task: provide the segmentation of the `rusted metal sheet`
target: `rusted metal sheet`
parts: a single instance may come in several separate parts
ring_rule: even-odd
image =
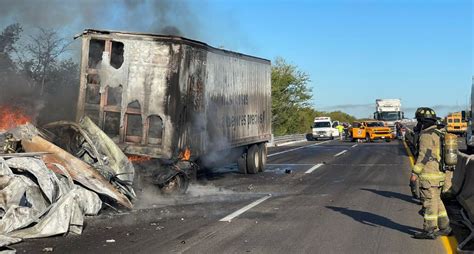
[[[21,142],[22,146],[26,152],[47,152],[42,157],[42,159],[51,170],[58,174],[65,174],[53,164],[58,164],[65,168],[74,181],[78,182],[85,187],[97,193],[108,197],[127,208],[132,208],[131,202],[121,193],[116,189],[97,171],[89,165],[60,148],[44,139],[38,136],[34,136],[29,140],[24,138]]]
[[[213,152],[225,149],[269,141],[271,137],[271,70],[270,61],[208,46],[207,44],[179,37],[107,31],[87,30],[82,34],[82,53],[81,82],[77,118],[87,115],[129,154],[145,155],[157,158],[174,158],[188,146],[191,150],[194,158]],[[110,91],[119,91],[118,95]]]

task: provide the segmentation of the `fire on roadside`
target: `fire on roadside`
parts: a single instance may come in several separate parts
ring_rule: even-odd
[[[20,125],[27,124],[25,123],[31,122],[31,117],[30,117],[24,113],[24,111],[17,107],[11,106],[1,106],[0,104],[0,131],[6,131]]]
[[[146,156],[134,155],[129,155],[127,156],[129,161],[133,163],[139,163],[151,160],[151,157]]]
[[[191,151],[187,146],[186,149],[182,152],[179,154],[179,158],[184,161],[189,161],[191,157]]]

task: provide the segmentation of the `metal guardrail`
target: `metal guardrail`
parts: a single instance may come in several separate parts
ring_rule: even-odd
[[[292,141],[305,139],[306,138],[306,134],[290,134],[292,135],[288,135],[282,136],[274,137],[274,142],[279,142],[277,143]]]
[[[273,137],[272,135],[272,139],[270,143],[269,142],[269,146],[277,146],[277,145],[289,142],[295,141],[299,141],[306,140],[306,134],[290,134],[292,135],[288,135]]]

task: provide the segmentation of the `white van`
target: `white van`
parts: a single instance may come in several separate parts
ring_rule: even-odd
[[[338,137],[339,135],[339,131],[335,128],[338,124],[338,122],[332,122],[330,117],[316,117],[314,120],[312,127],[312,136],[314,140],[323,139],[334,139],[334,137]]]

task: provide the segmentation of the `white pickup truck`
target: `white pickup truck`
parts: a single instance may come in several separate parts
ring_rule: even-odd
[[[333,122],[330,117],[316,117],[314,120],[312,127],[312,136],[314,140],[323,139],[334,139],[334,137],[338,137],[339,136],[339,132],[335,127],[339,124],[337,121]]]

